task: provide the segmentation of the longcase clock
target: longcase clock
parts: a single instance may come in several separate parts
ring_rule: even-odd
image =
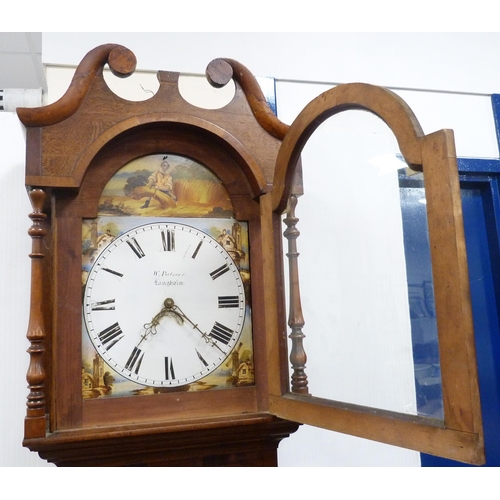
[[[206,74],[213,85],[222,87],[233,77],[237,90],[230,104],[219,110],[200,109],[184,101],[178,90],[178,73],[159,71],[160,90],[148,101],[127,102],[110,91],[101,74],[106,63],[117,76],[127,76],[135,70],[135,56],[125,47],[110,44],[94,48],[81,62],[66,94],[57,102],[41,108],[17,110],[27,130],[26,182],[33,207],[31,313],[28,331],[30,363],[27,377],[29,385],[24,445],[58,465],[276,465],[276,446],[303,422],[478,464],[482,459],[482,440],[464,244],[452,135],[447,131],[425,137],[411,111],[398,97],[384,89],[360,84],[339,86],[309,104],[289,128],[273,115],[250,71],[235,61],[221,58],[209,64]],[[437,312],[439,321],[445,414],[443,423],[319,399],[309,394],[300,297],[295,204],[300,190],[300,151],[310,135],[324,118],[342,110],[362,108],[383,117],[397,136],[407,164],[426,173]],[[288,353],[284,287],[285,267],[290,275],[290,359]],[[289,264],[283,265],[282,232],[288,240]],[[457,387],[456,380],[468,387],[464,394]]]

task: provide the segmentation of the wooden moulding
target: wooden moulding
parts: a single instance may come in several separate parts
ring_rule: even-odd
[[[45,440],[27,440],[24,444],[34,451],[38,451],[41,457],[59,466],[231,466],[250,466],[273,467],[277,466],[276,450],[280,441],[297,430],[299,424],[275,418],[267,413],[216,418],[185,422],[181,420],[164,425],[152,423],[140,426],[125,425],[114,427],[96,428],[90,433],[87,428],[59,432]]]
[[[129,76],[136,70],[136,57],[128,48],[115,44],[106,44],[97,47],[89,52],[79,64],[68,90],[57,102],[43,107],[35,108],[18,108],[17,112],[20,120],[27,127],[43,127],[59,123],[67,119],[77,112],[84,100],[96,75],[101,72],[104,65],[108,63],[113,75],[123,78]]]
[[[124,133],[152,123],[165,124],[184,124],[193,128],[211,133],[214,141],[224,142],[240,154],[247,166],[249,182],[253,185],[255,196],[259,196],[272,181],[276,154],[287,126],[281,123],[272,113],[255,79],[247,69],[232,60],[217,60],[207,67],[207,78],[218,87],[227,81],[228,71],[232,73],[237,84],[234,99],[221,110],[203,109],[190,104],[179,94],[177,72],[158,71],[160,86],[158,92],[148,100],[133,102],[122,99],[109,89],[102,75],[104,65],[108,63],[112,71],[119,76],[126,77],[135,70],[135,57],[126,47],[108,43],[90,51],[81,62],[65,95],[55,103],[39,108],[18,108],[17,113],[21,121],[28,129],[28,141],[33,147],[28,151],[26,181],[28,185],[78,188],[92,159],[105,144]]]
[[[250,71],[236,60],[224,58],[226,59],[215,59],[207,67],[206,74],[208,81],[215,87],[223,87],[233,78],[239,82],[247,98],[253,113],[259,124],[269,133],[282,141],[289,128],[290,127],[279,120],[269,107],[260,87]]]

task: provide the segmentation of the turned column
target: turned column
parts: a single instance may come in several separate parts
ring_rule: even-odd
[[[302,312],[299,283],[297,239],[300,234],[296,226],[299,219],[295,216],[295,210],[297,203],[297,196],[291,194],[284,222],[288,228],[283,232],[288,241],[288,250],[287,254],[289,265],[289,272],[290,302],[288,323],[291,329],[289,337],[292,343],[290,355],[290,361],[292,366],[293,372],[291,376],[291,388],[292,392],[300,394],[308,394],[308,385],[307,376],[305,372],[305,365],[307,358],[303,345],[304,336],[302,329],[305,323]]]
[[[34,210],[29,216],[33,223],[28,232],[32,239],[32,251],[29,255],[31,259],[31,295],[30,314],[27,335],[30,345],[27,351],[30,357],[27,378],[29,393],[27,397],[27,412],[25,420],[25,438],[45,437],[46,423],[45,415],[46,411],[45,387],[46,373],[43,360],[45,349],[46,333],[42,308],[43,300],[43,261],[44,257],[43,248],[43,241],[46,234],[44,223],[46,216],[43,211],[46,194],[42,189],[36,188],[29,191],[29,196]]]

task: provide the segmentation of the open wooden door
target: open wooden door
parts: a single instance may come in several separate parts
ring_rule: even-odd
[[[452,132],[447,129],[425,136],[410,108],[397,96],[388,90],[363,84],[346,84],[329,90],[308,104],[288,129],[278,155],[273,186],[273,208],[276,219],[286,212],[285,222],[287,229],[290,287],[289,325],[291,329],[290,361],[292,372],[289,380],[284,360],[288,348],[274,339],[268,339],[270,411],[278,417],[469,463],[480,464],[484,462],[482,429],[469,284],[456,156]],[[401,411],[311,394],[306,369],[307,351],[299,287],[298,234],[293,181],[302,151],[311,136],[326,119],[348,110],[361,110],[370,112],[382,119],[393,132],[409,170],[401,169],[399,189],[419,182],[424,186],[433,281],[416,286],[407,282],[418,297],[412,304],[411,289],[408,310],[408,324],[416,318],[427,315],[435,318],[437,333],[436,350],[439,366],[441,405],[439,411]],[[325,234],[334,230],[329,215],[318,213]],[[318,287],[323,273],[322,262],[317,262]],[[424,380],[415,373],[416,395]],[[434,366],[427,358],[428,364],[418,363],[418,370]],[[304,161],[302,167],[304,174],[314,166]],[[390,318],[386,323],[387,329],[399,327]],[[327,329],[335,330],[335,321],[326,321]],[[308,339],[319,333],[306,330]],[[365,265],[358,263],[359,272],[366,272]],[[433,295],[432,304],[426,303],[427,295]],[[276,229],[275,242],[282,237]],[[317,311],[318,315],[328,314],[324,309]],[[356,205],[356,196],[353,192],[352,205]],[[344,335],[352,335],[357,332],[347,331]],[[352,207],[346,206],[342,209],[349,212]]]

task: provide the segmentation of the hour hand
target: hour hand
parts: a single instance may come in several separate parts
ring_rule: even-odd
[[[161,321],[165,316],[173,316],[179,324],[183,324],[184,320],[178,312],[173,309],[174,305],[174,301],[170,298],[167,298],[164,302],[162,308],[158,314],[156,314],[150,322],[143,325],[145,332],[142,338],[141,342],[150,335],[156,335],[157,331],[157,328]]]

